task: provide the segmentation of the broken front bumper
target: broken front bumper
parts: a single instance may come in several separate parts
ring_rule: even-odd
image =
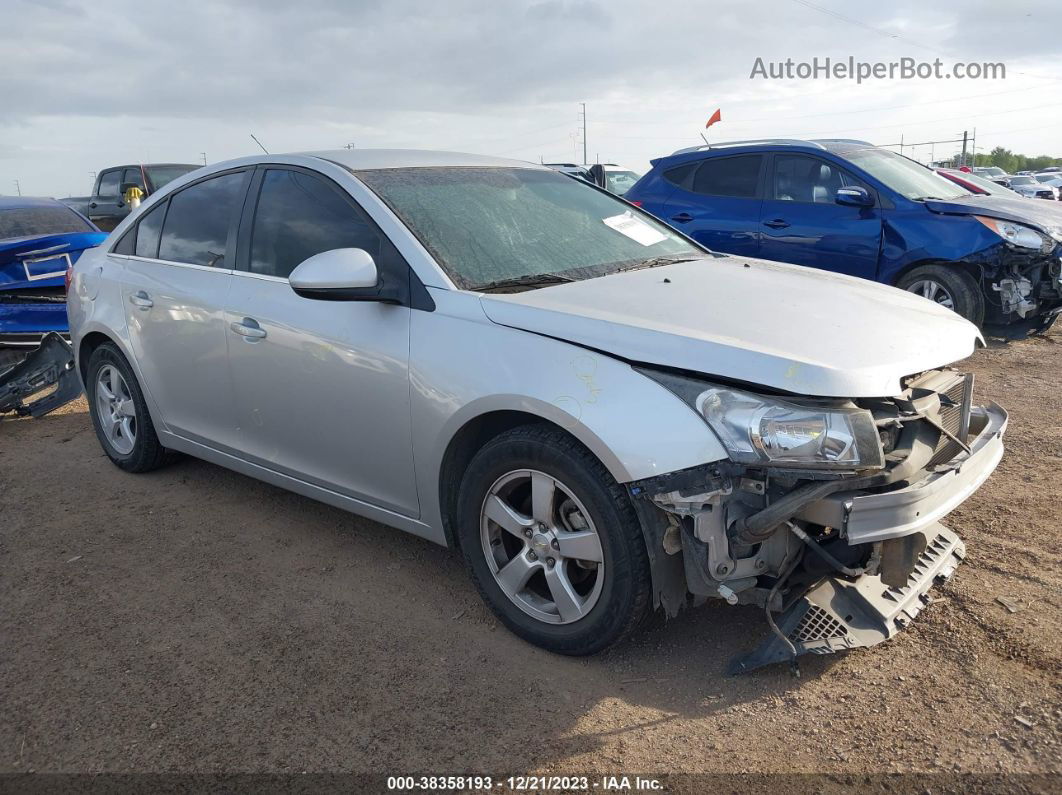
[[[779,631],[795,647],[795,654],[827,654],[854,648],[872,646],[887,640],[905,628],[931,600],[928,593],[931,587],[949,579],[965,555],[965,545],[954,533],[941,525],[936,524],[924,530],[928,544],[919,557],[905,585],[896,587],[885,585],[879,576],[865,574],[853,580],[829,576],[815,585],[776,620]],[[768,664],[790,660],[795,655],[786,642],[773,634],[755,652],[734,660],[730,673],[742,673]]]
[[[797,518],[816,524],[838,529],[850,545],[873,543],[925,531],[961,504],[991,475],[1003,455],[1003,437],[1008,419],[1006,411],[993,402],[985,406],[975,407],[971,413],[970,452],[961,454],[918,481],[903,488],[881,493],[865,492],[841,492],[808,504],[797,514]]]

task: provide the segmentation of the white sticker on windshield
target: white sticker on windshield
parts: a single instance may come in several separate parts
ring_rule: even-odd
[[[665,235],[641,219],[633,215],[629,210],[622,214],[602,219],[606,225],[644,246],[650,246],[668,239]]]

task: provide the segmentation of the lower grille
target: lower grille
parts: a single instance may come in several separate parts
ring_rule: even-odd
[[[846,636],[848,631],[844,625],[825,610],[817,605],[812,604],[802,618],[799,624],[789,635],[790,640],[797,642],[803,642],[823,640]]]

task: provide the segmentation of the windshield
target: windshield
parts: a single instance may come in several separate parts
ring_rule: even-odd
[[[606,188],[613,193],[619,195],[623,195],[640,179],[640,175],[632,171],[627,170],[605,171]]]
[[[1031,177],[1023,176],[1015,176],[1010,179],[1011,185],[1033,185],[1037,184],[1037,181]]]
[[[468,290],[505,280],[554,274],[574,279],[585,279],[638,267],[660,257],[697,258],[705,254],[659,222],[614,197],[556,172],[526,168],[440,167],[357,171],[356,175],[389,205],[459,287]]]
[[[153,191],[157,191],[167,184],[175,179],[199,168],[199,166],[191,165],[166,165],[164,166],[146,166],[145,170],[152,187]]]
[[[62,234],[97,232],[92,225],[71,209],[59,206],[46,206],[42,207],[25,207],[0,210],[0,240],[4,240]]]
[[[868,148],[846,153],[845,158],[892,189],[911,200],[933,199],[948,199],[969,196],[968,192],[938,174],[911,160],[888,150],[876,148]]]

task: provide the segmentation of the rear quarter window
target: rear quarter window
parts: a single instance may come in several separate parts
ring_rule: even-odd
[[[699,163],[693,162],[669,169],[662,174],[665,181],[671,184],[688,190],[691,186],[693,176]]]

